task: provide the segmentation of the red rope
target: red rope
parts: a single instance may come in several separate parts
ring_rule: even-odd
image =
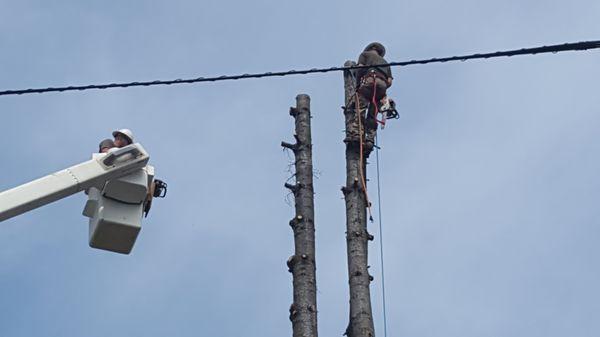
[[[369,199],[363,167],[365,165],[364,161],[363,150],[363,135],[365,135],[362,129],[362,123],[361,121],[362,117],[359,96],[358,98],[358,91],[355,96],[356,103],[355,106],[357,113],[356,115],[359,128],[359,162],[360,160],[359,167],[359,173],[361,177],[361,181],[363,188],[366,203],[368,208],[369,220],[373,223],[373,219],[371,209],[371,203]]]
[[[372,100],[371,100],[375,110],[374,111],[374,118],[376,122],[382,125],[382,129],[385,127],[386,121],[385,117],[383,112],[381,112],[383,118],[380,121],[377,117],[380,112],[379,109],[376,99],[376,91],[377,93],[376,86],[376,81],[377,77],[375,73],[374,72],[372,76],[373,80],[373,93]]]

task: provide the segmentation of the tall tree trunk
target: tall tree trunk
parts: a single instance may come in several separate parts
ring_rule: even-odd
[[[346,234],[350,299],[350,312],[349,323],[345,334],[349,337],[374,337],[374,328],[370,296],[370,282],[372,278],[368,273],[368,241],[374,239],[367,231],[367,199],[365,191],[366,173],[365,159],[361,154],[361,149],[356,132],[353,136],[349,131],[360,129],[352,124],[357,122],[357,113],[350,102],[355,92],[355,84],[351,71],[344,71],[345,95],[345,107],[344,111],[346,127],[346,167],[347,175],[346,184],[342,189],[346,204],[346,223],[347,229]],[[361,115],[362,131],[357,135],[364,140],[364,120]],[[353,61],[347,61],[344,66],[356,65]]]
[[[313,181],[312,148],[310,120],[310,96],[303,94],[296,96],[296,108],[290,108],[290,115],[295,118],[296,144],[282,142],[281,146],[293,150],[295,157],[295,171],[296,183],[292,185],[287,183],[284,185],[294,193],[296,216],[289,222],[293,230],[295,242],[295,254],[288,259],[287,263],[289,270],[293,275],[293,302],[290,308],[290,319],[292,323],[294,337],[317,337],[316,269],[315,260],[314,196]]]

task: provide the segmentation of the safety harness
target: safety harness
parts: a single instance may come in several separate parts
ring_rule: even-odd
[[[382,130],[385,126],[385,121],[386,123],[385,114],[381,120],[378,119],[378,114],[380,113],[378,105],[376,99],[377,94],[376,81],[378,77],[381,78],[375,70],[371,70],[368,76],[362,76],[360,87],[367,85],[368,79],[372,79],[373,85],[373,94],[370,101],[370,104],[373,104],[374,110],[374,118],[378,124],[382,124]],[[367,115],[370,109],[369,110],[367,106]]]
[[[390,100],[384,109],[380,110],[376,97],[377,97],[377,85],[376,81],[378,77],[385,80],[384,75],[379,73],[375,70],[370,70],[368,75],[362,77],[358,88],[355,88],[354,93],[355,106],[357,123],[358,123],[359,139],[360,162],[359,171],[360,175],[369,215],[369,220],[373,223],[373,219],[371,209],[371,203],[368,194],[363,166],[364,166],[364,154],[362,117],[359,94],[359,88],[367,84],[369,78],[371,78],[373,82],[373,94],[368,105],[365,107],[367,117],[370,109],[369,105],[373,105],[374,119],[378,124],[382,125],[382,129],[384,129],[387,119],[398,119],[399,116],[394,103]],[[377,119],[380,112],[382,116],[381,120]]]

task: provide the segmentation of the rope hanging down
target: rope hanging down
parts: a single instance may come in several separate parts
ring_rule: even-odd
[[[380,171],[380,161],[379,152],[380,148],[379,143],[379,136],[376,136],[375,140],[376,140],[375,148],[376,150],[376,163],[377,185],[378,209],[379,234],[380,244],[380,251],[381,273],[382,297],[383,320],[384,324],[384,337],[387,337],[387,323],[386,300],[385,282],[384,263],[383,233],[382,215],[381,198]]]
[[[188,83],[213,82],[229,80],[236,80],[254,78],[273,77],[277,77],[293,75],[301,75],[315,73],[323,73],[373,67],[373,65],[368,66],[337,67],[323,68],[316,68],[304,70],[296,70],[235,75],[227,75],[211,77],[202,77],[187,79],[163,80],[121,83],[55,87],[23,89],[21,90],[8,90],[0,91],[0,96],[19,95],[37,93],[75,91],[81,91],[95,89],[123,88],[132,87],[180,84]],[[589,41],[520,49],[487,53],[482,53],[467,55],[396,62],[391,62],[385,65],[394,66],[404,66],[434,63],[441,63],[455,61],[465,61],[475,59],[484,59],[500,57],[507,57],[521,55],[532,55],[546,53],[555,53],[567,51],[580,51],[600,48],[600,40],[598,41]]]

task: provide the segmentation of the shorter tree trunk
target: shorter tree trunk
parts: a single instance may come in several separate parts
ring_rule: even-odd
[[[310,99],[308,95],[301,94],[296,97],[296,108],[290,108],[290,113],[295,119],[295,144],[282,142],[282,146],[293,151],[295,158],[295,173],[296,183],[284,185],[294,193],[296,216],[289,222],[294,232],[295,253],[288,259],[287,263],[289,270],[293,275],[293,302],[289,311],[293,329],[293,337],[317,337],[316,269],[315,258],[314,196],[313,181],[312,146],[310,120]]]

